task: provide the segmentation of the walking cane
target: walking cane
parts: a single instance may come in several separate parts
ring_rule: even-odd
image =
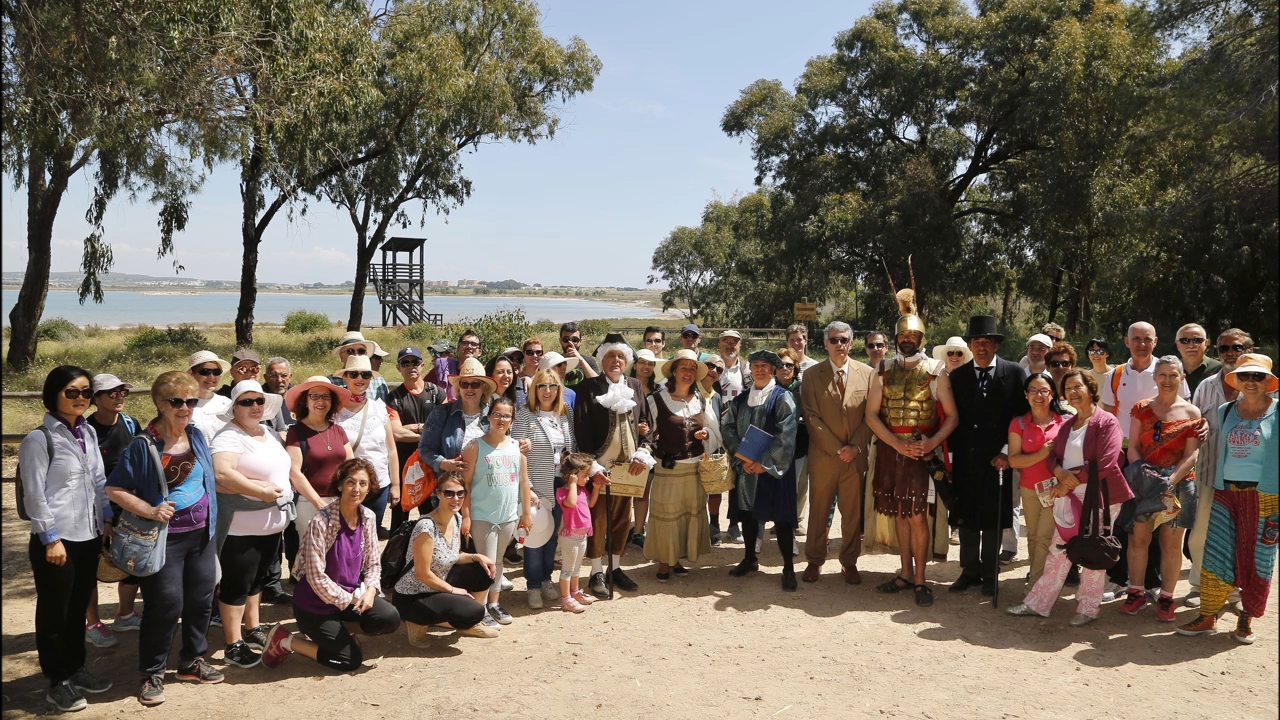
[[[997,548],[1002,547],[1002,536],[1003,532],[1002,525],[1004,470],[998,468],[997,499],[996,530],[995,536]],[[999,593],[1000,586],[999,583],[1000,568],[999,559],[999,549],[997,549],[996,561],[994,570],[995,574],[993,598],[992,601],[994,609],[998,609]]]
[[[607,558],[607,566],[606,583],[609,593],[609,600],[614,600],[614,590],[612,556],[612,535],[611,531],[612,523],[612,513],[611,494],[610,485],[605,485],[606,503],[606,546],[605,551]]]

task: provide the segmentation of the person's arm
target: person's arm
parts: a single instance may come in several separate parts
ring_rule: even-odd
[[[287,445],[286,449],[291,459],[290,478],[291,484],[296,492],[315,507],[320,508],[323,504],[320,497],[302,471],[302,465],[303,459],[301,449],[298,445]]]
[[[573,355],[580,359],[578,367],[582,370],[585,378],[592,378],[597,377],[599,373],[589,360],[589,358],[582,356],[577,346],[570,345],[573,351]]]
[[[18,467],[20,471],[19,481],[24,492],[24,508],[31,520],[31,533],[36,534],[43,545],[50,546],[61,541],[52,511],[49,507],[46,495],[46,485],[47,475],[54,459],[49,455],[43,432],[38,429],[29,433],[20,444]]]
[[[1011,428],[1008,434],[1009,462],[1010,466],[1016,469],[1024,469],[1045,461],[1054,447],[1052,438],[1047,438],[1044,445],[1033,453],[1023,453],[1022,448],[1022,435]]]
[[[532,530],[531,500],[532,492],[530,483],[528,478],[527,461],[522,455],[519,465],[519,489],[521,501],[521,516],[518,523],[518,528],[522,528],[526,530]]]
[[[333,581],[326,573],[327,568],[326,557],[328,550],[326,545],[330,516],[322,512],[317,513],[307,528],[298,555],[298,559],[301,568],[300,573],[320,599],[330,605],[342,610],[352,605],[355,600],[354,595]]]
[[[445,410],[446,405],[437,405],[429,415],[422,431],[418,445],[420,458],[428,465],[437,476],[442,474],[441,462],[445,459],[442,454],[442,443],[443,427],[446,423],[447,417]]]
[[[938,447],[952,434],[959,424],[959,416],[956,406],[948,373],[943,372],[937,378],[935,398],[938,404],[942,405],[944,416],[944,420],[938,431],[924,440],[921,446],[922,454],[927,453]]]
[[[1201,445],[1201,440],[1194,433],[1190,433],[1185,444],[1182,458],[1170,477],[1171,484],[1176,484],[1188,478],[1194,466],[1198,456],[1198,452]]]
[[[395,504],[399,503],[401,490],[400,483],[400,468],[397,449],[391,424],[388,422],[385,428],[385,439],[388,458],[388,473],[390,478],[389,497],[390,503]]]
[[[463,536],[469,536],[471,525],[472,482],[476,467],[476,461],[478,457],[478,445],[474,442],[468,444],[463,451],[463,462],[462,477],[463,487],[467,492],[465,500],[462,504],[461,509],[462,522],[461,529]]]
[[[791,466],[794,458],[796,436],[798,425],[798,413],[789,393],[785,393],[775,402],[773,410],[775,414],[775,434],[769,450],[753,468],[757,473],[766,472],[776,478],[781,478]]]
[[[565,508],[573,508],[577,506],[578,499],[576,489],[577,491],[577,485],[571,485],[564,488],[566,490],[564,498],[561,504]]]
[[[740,469],[742,465],[742,460],[734,455],[741,441],[737,426],[737,403],[730,401],[720,424],[720,433],[724,448],[729,457],[731,465],[736,469]]]
[[[378,538],[378,528],[376,518],[372,511],[365,508],[359,508],[357,512],[360,516],[363,524],[362,537],[363,556],[362,561],[362,581],[366,587],[365,595],[356,603],[357,612],[362,612],[372,606],[373,600],[381,590],[381,550]]]
[[[273,502],[283,495],[283,491],[268,481],[250,479],[237,470],[240,453],[224,452],[213,453],[215,480],[218,491],[227,494],[240,494],[256,498],[265,502]]]
[[[594,508],[599,498],[600,492],[602,487],[606,486],[609,482],[608,477],[601,476],[597,476],[593,479],[592,488],[588,501],[588,508]]]
[[[404,443],[411,442],[418,443],[421,439],[421,432],[412,430],[404,425],[400,419],[398,414],[390,414],[389,425],[391,429],[394,441]]]
[[[1129,419],[1130,426],[1129,441],[1127,452],[1127,458],[1130,463],[1138,462],[1142,460],[1141,453],[1141,440],[1142,422],[1136,416]]]

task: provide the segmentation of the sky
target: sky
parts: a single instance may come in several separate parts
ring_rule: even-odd
[[[868,11],[869,2],[683,2],[619,3],[541,1],[544,32],[560,40],[581,36],[604,65],[592,91],[567,103],[555,139],[534,145],[490,144],[463,158],[465,173],[474,183],[471,198],[445,218],[428,209],[425,227],[414,226],[394,234],[427,238],[427,279],[519,280],[529,284],[645,287],[654,248],[678,225],[696,225],[706,201],[752,191],[755,174],[749,144],[726,136],[718,129],[724,109],[756,79],[778,79],[791,88],[809,58],[831,52],[833,37]],[[354,234],[348,219],[331,205],[312,200],[305,217],[276,216],[260,247],[259,281],[279,283],[342,283],[354,277]],[[188,228],[176,237],[176,259],[185,266],[184,277],[238,281],[240,269],[238,170],[233,164],[214,168],[193,200]],[[116,272],[171,276],[173,258],[156,259],[156,207],[119,199],[107,210],[106,238],[113,245]],[[90,192],[84,170],[72,180],[55,224],[52,271],[78,271]],[[6,176],[0,196],[0,233],[5,271],[25,268],[25,194]]]

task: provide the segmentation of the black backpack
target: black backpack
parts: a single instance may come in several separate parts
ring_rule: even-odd
[[[25,490],[22,480],[21,467],[19,466],[16,473],[17,479],[15,487],[17,513],[21,520],[30,521],[31,519],[25,507]],[[44,435],[46,443],[47,454],[49,467],[51,467],[54,453],[53,441],[50,429],[42,424],[36,429]]]
[[[415,520],[406,520],[393,530],[382,552],[380,561],[381,567],[381,586],[384,594],[392,594],[395,585],[414,565],[408,557],[414,528],[422,518]]]

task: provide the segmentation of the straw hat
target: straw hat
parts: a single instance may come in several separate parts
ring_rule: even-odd
[[[336,396],[336,406],[340,408],[350,402],[351,392],[345,388],[337,386],[328,378],[324,376],[311,376],[303,383],[291,387],[284,395],[286,405],[291,408],[295,408],[298,398],[307,394],[310,389],[317,387],[330,391]]]
[[[234,418],[233,413],[238,398],[245,393],[257,393],[263,395],[265,399],[263,414],[263,419],[268,420],[274,417],[279,411],[284,398],[279,395],[265,392],[261,384],[254,380],[243,380],[235,385],[231,391],[231,405],[215,417],[226,422],[232,422]]]
[[[482,364],[474,358],[466,358],[460,365],[458,374],[449,378],[450,383],[456,392],[460,392],[459,382],[463,380],[482,380],[487,386],[487,391],[483,397],[487,398],[495,392],[497,387],[496,383],[485,374],[485,370]]]
[[[663,363],[657,366],[655,370],[655,382],[664,382],[674,368],[679,360],[687,360],[691,361],[696,365],[697,369],[696,381],[701,382],[706,376],[708,372],[708,368],[704,362],[698,362],[698,356],[695,351],[687,349],[679,349],[673,356]]]
[[[349,371],[364,371],[373,372],[371,362],[368,356],[350,355],[346,359],[343,368],[339,371],[338,376]]]
[[[1232,387],[1238,390],[1242,390],[1242,384],[1236,376],[1240,373],[1263,373],[1269,376],[1266,380],[1266,386],[1265,391],[1269,393],[1277,391],[1280,387],[1280,378],[1276,377],[1272,371],[1272,360],[1266,355],[1254,353],[1240,355],[1236,368],[1225,376],[1225,381]]]
[[[577,367],[580,361],[578,357],[568,358],[564,357],[561,353],[553,351],[546,351],[539,361],[538,371],[549,370],[561,364],[566,364],[566,370],[572,370]]]
[[[656,356],[651,350],[644,348],[637,351],[635,360],[653,363],[655,366],[660,365],[666,362],[665,360]]]
[[[384,358],[389,353],[383,352],[376,342],[365,339],[362,333],[358,331],[350,331],[345,333],[339,345],[331,351],[331,354],[341,359],[341,353],[352,346],[359,345],[363,345],[366,349],[366,355],[372,355],[376,354]]]
[[[231,367],[230,363],[220,358],[213,352],[207,350],[203,350],[190,355],[188,359],[188,369],[210,362],[216,362],[221,368],[224,373],[230,371]]]
[[[938,345],[933,348],[932,355],[934,359],[944,363],[947,361],[946,354],[948,350],[961,350],[964,354],[964,362],[969,362],[972,358],[972,353],[963,339],[958,336],[953,336],[948,338],[945,344]]]

